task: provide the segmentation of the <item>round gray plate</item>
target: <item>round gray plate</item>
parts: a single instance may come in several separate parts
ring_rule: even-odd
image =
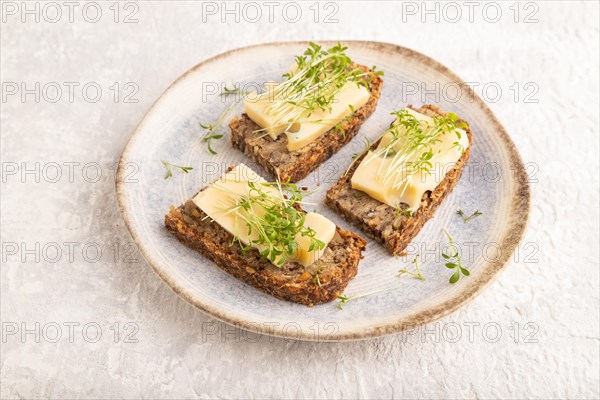
[[[214,121],[231,100],[218,96],[223,84],[238,83],[249,90],[261,83],[279,78],[292,64],[294,55],[302,53],[307,46],[306,42],[274,43],[236,49],[207,60],[190,69],[167,89],[151,108],[133,134],[122,155],[117,180],[118,199],[126,224],[147,261],[164,281],[183,298],[214,317],[250,331],[303,340],[350,340],[388,334],[429,322],[448,314],[469,301],[492,281],[509,259],[523,234],[528,219],[530,195],[524,166],[513,143],[500,123],[484,103],[453,73],[436,61],[412,50],[391,44],[375,42],[348,41],[348,55],[359,63],[385,71],[383,92],[376,113],[362,126],[359,136],[299,184],[318,190],[309,198],[315,208],[342,227],[361,233],[330,211],[322,202],[326,190],[350,164],[353,154],[364,148],[363,138],[375,139],[382,133],[392,120],[391,111],[403,108],[408,104],[420,105],[423,101],[421,88],[441,88],[445,94],[437,103],[442,109],[455,112],[470,123],[474,138],[470,162],[456,188],[407,249],[408,256],[392,258],[381,246],[370,240],[357,274],[345,291],[347,297],[387,288],[398,288],[349,302],[340,311],[335,302],[310,308],[271,297],[230,276],[204,257],[179,243],[164,227],[164,216],[172,205],[179,205],[221,174],[228,165],[243,162],[262,172],[240,152],[231,148],[226,120],[221,132],[226,135],[214,145],[219,155],[210,155],[201,139],[204,133],[197,123]],[[453,271],[445,268],[441,252],[448,247],[441,228],[450,231],[461,249],[464,267],[470,269],[471,276],[462,278],[453,286],[447,282]],[[408,267],[417,253],[421,259],[421,270],[427,281],[406,277],[396,278],[399,269]],[[172,179],[165,180],[161,159],[195,168],[188,175],[174,169]],[[455,211],[460,208],[470,213],[478,209],[484,214],[465,224]],[[238,105],[231,116],[241,114],[242,105]],[[335,43],[323,41],[325,48]],[[459,88],[463,95],[455,96]]]

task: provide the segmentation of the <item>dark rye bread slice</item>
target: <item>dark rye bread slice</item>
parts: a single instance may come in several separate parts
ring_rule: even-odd
[[[278,177],[283,181],[296,182],[305,177],[352,139],[358,132],[362,124],[376,109],[383,83],[381,76],[373,72],[365,77],[370,93],[369,101],[355,112],[354,116],[346,121],[341,122],[341,129],[331,129],[311,143],[295,151],[288,151],[287,146],[287,138],[286,134],[280,134],[275,141],[263,132],[254,132],[262,128],[244,114],[239,118],[234,118],[229,125],[231,129],[231,141],[233,146],[243,152],[256,163],[266,170],[273,177]],[[356,66],[365,71],[371,71],[367,66]]]
[[[206,256],[225,271],[248,284],[278,298],[311,306],[335,300],[343,291],[351,279],[355,277],[359,261],[367,243],[356,234],[337,227],[335,236],[325,249],[324,254],[313,264],[307,267],[295,262],[285,262],[280,269],[261,256],[257,250],[253,248],[244,253],[238,243],[232,244],[233,236],[216,222],[212,221],[191,199],[176,209],[173,205],[165,218],[165,225],[182,243]]]
[[[433,217],[435,210],[455,187],[461,176],[463,169],[469,158],[472,141],[472,134],[469,128],[466,129],[469,141],[469,145],[456,164],[452,167],[434,190],[425,192],[419,208],[411,217],[396,213],[394,208],[370,197],[369,195],[361,191],[353,189],[351,185],[351,178],[366,154],[356,160],[350,169],[328,191],[325,199],[325,203],[344,218],[362,230],[370,237],[378,241],[393,255],[399,255],[418,233],[426,222]],[[410,105],[408,107],[427,116],[446,115],[436,105],[424,105],[419,108],[415,108]],[[378,140],[371,148],[376,148],[379,142]]]

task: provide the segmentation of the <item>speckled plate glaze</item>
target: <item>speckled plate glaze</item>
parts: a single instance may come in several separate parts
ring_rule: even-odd
[[[146,260],[166,283],[183,298],[203,311],[221,320],[250,331],[295,339],[336,341],[368,338],[392,333],[433,321],[454,311],[472,299],[496,277],[510,258],[524,232],[529,212],[530,193],[524,166],[509,135],[483,101],[456,75],[438,62],[417,52],[397,45],[377,42],[348,41],[348,54],[356,61],[385,71],[385,82],[377,111],[363,126],[358,137],[300,183],[319,190],[309,198],[316,203],[316,209],[344,228],[357,231],[322,204],[325,192],[348,166],[353,154],[364,147],[363,138],[374,139],[382,133],[392,120],[390,112],[410,104],[423,104],[423,89],[439,87],[447,91],[449,99],[424,99],[459,115],[471,124],[474,140],[471,159],[457,187],[407,249],[409,256],[391,258],[380,245],[369,239],[358,274],[345,291],[347,297],[387,288],[398,288],[347,303],[340,312],[335,302],[310,308],[273,298],[230,276],[204,257],[179,243],[164,227],[164,215],[172,204],[179,205],[220,174],[229,165],[243,161],[261,172],[245,156],[230,146],[228,128],[223,128],[224,138],[213,145],[219,155],[210,155],[201,139],[204,133],[197,123],[213,121],[227,105],[216,87],[225,84],[240,83],[246,88],[252,88],[252,83],[277,79],[291,65],[294,55],[304,52],[307,42],[272,43],[236,49],[204,61],[191,69],[173,83],[153,105],[133,134],[122,155],[117,178],[118,199],[126,223]],[[463,252],[463,265],[472,272],[452,286],[447,282],[453,271],[446,268],[440,254],[447,244],[441,228],[449,229]],[[421,270],[427,281],[395,276],[400,268],[408,267],[416,254],[421,256]],[[172,179],[165,180],[161,159],[195,168],[188,175],[175,170]],[[455,212],[460,208],[469,213],[478,209],[484,214],[465,224]],[[457,98],[454,94],[459,87],[463,95]],[[232,116],[240,113],[243,106],[239,105]],[[323,42],[326,47],[335,43]]]

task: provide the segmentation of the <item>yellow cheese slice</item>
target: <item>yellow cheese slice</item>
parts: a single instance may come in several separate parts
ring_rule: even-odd
[[[310,238],[306,236],[302,236],[300,233],[296,234],[295,238],[299,245],[299,249],[294,259],[305,266],[309,266],[319,259],[323,254],[328,244],[334,237],[336,230],[336,225],[331,221],[322,215],[312,212],[308,212],[305,216],[304,226],[311,228],[315,231],[315,238],[325,243],[323,250],[315,249],[311,251],[308,250],[310,246]]]
[[[465,150],[469,145],[467,134],[462,129],[456,128],[462,138],[458,139],[454,131],[440,136],[441,141],[432,146],[434,155],[430,162],[434,165],[429,174],[419,172],[409,176],[407,180],[403,182],[407,175],[402,175],[402,167],[403,163],[392,165],[394,157],[392,152],[388,158],[377,154],[373,151],[369,151],[352,176],[351,181],[353,189],[360,190],[377,200],[393,207],[397,207],[403,203],[408,205],[410,210],[416,211],[419,207],[424,192],[434,190],[443,179],[448,171],[452,168],[462,155],[461,149],[453,145],[457,140]],[[433,119],[408,108],[407,111],[419,120],[423,129],[434,127]],[[380,143],[375,151],[385,148],[394,139],[389,131],[383,135]],[[393,146],[394,151],[402,148],[402,140]],[[391,170],[397,172],[386,176],[385,172]]]
[[[355,110],[367,103],[370,93],[364,86],[360,86],[353,82],[347,82],[335,96],[330,111],[315,110],[310,116],[300,118],[300,127],[293,132],[286,132],[287,138],[287,150],[292,151],[300,149],[318,138],[352,113],[350,106],[351,104]],[[277,125],[277,117],[267,113],[267,107],[273,102],[273,98],[261,98],[252,92],[245,101],[244,105],[246,114],[266,132],[272,139],[276,139],[281,133],[285,132],[288,126]]]
[[[247,166],[240,163],[231,171],[226,173],[217,181],[211,184],[195,196],[193,202],[213,220],[246,245],[250,243],[260,251],[264,250],[266,246],[253,243],[259,236],[254,229],[249,235],[247,225],[244,218],[248,216],[247,212],[242,209],[230,210],[242,196],[247,196],[251,189],[247,182],[265,183],[266,181]],[[298,233],[295,238],[299,245],[298,252],[289,260],[298,262],[306,266],[310,265],[320,258],[328,244],[332,239],[336,230],[335,224],[320,214],[309,212],[305,216],[304,226],[315,230],[315,238],[325,243],[324,250],[315,249],[309,252],[310,238]],[[270,194],[280,199],[280,193],[277,189],[266,186],[260,186],[261,190]],[[258,206],[253,209],[254,214],[258,216],[264,216],[265,211],[262,207]]]

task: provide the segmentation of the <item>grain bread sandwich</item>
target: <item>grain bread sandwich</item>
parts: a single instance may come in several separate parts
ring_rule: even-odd
[[[165,225],[182,243],[206,256],[225,271],[248,284],[278,298],[310,306],[332,301],[341,294],[349,282],[356,274],[359,261],[366,244],[364,240],[355,234],[338,227],[320,214],[302,211],[302,190],[294,185],[277,182],[267,182],[244,164],[238,164],[235,168],[231,167],[220,179],[207,186],[191,199],[175,209],[173,205],[165,218]]]
[[[234,118],[230,124],[232,145],[244,153],[271,175],[285,181],[295,182],[305,177],[356,136],[361,126],[376,109],[383,83],[382,72],[353,62],[345,53],[346,48],[339,45],[326,50],[312,43],[303,55],[297,57],[290,73],[284,75],[285,81],[281,83],[270,83],[263,94],[250,93],[244,100],[245,112],[238,118]]]
[[[444,112],[434,105],[424,105],[418,109],[409,105],[407,109],[392,113],[396,119],[382,137],[355,159],[348,170],[327,192],[325,203],[345,219],[379,242],[393,255],[399,255],[433,215],[437,208],[455,187],[469,158],[472,135],[467,123],[454,114]]]

